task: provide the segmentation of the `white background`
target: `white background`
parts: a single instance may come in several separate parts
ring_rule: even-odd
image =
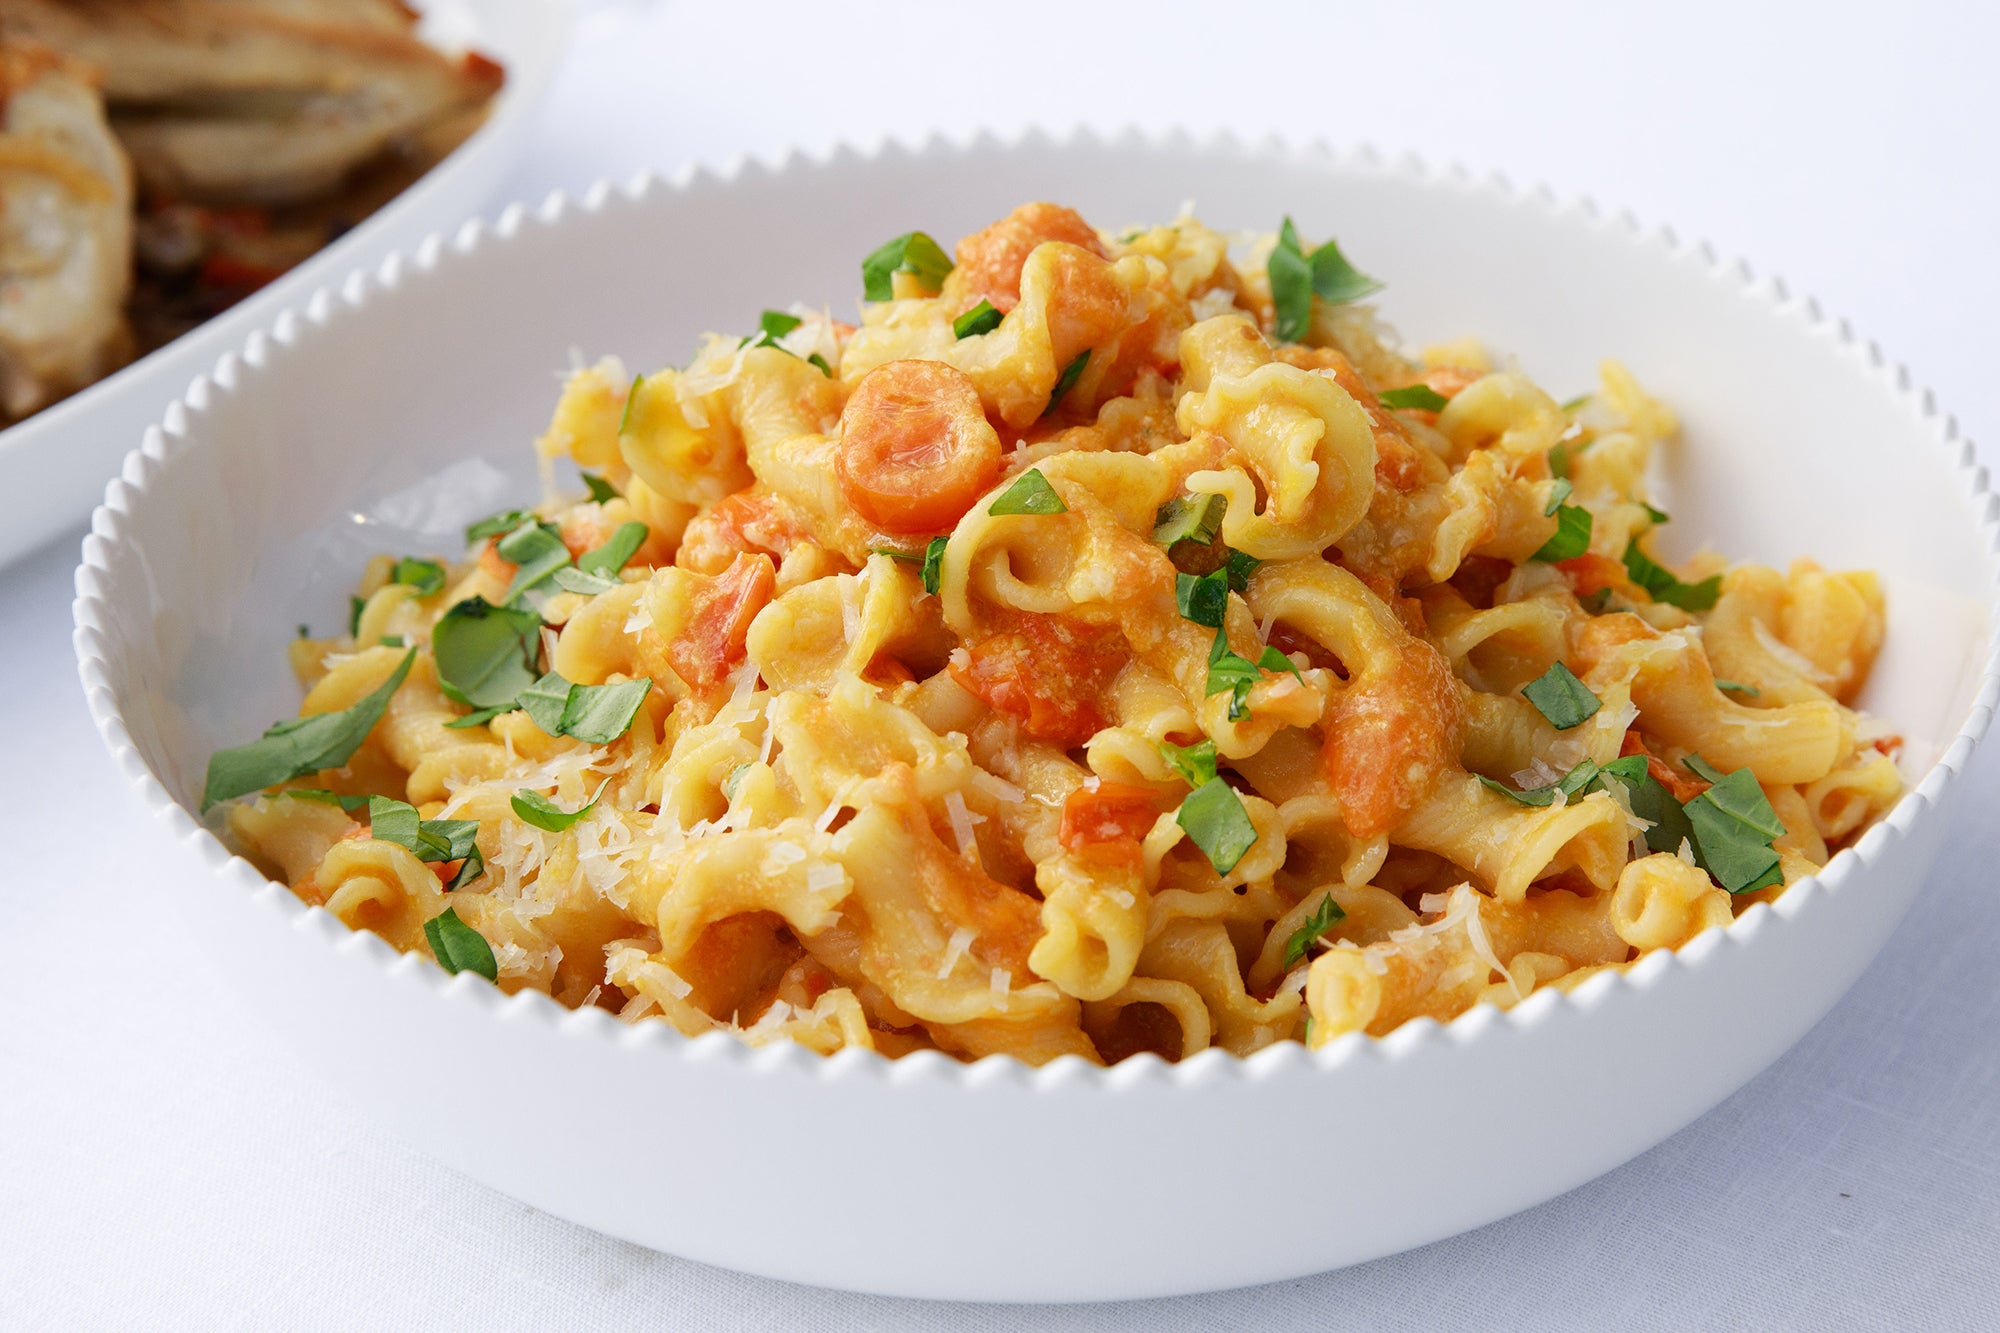
[[[589,1234],[458,1178],[360,1122],[189,954],[173,909],[118,837],[129,808],[85,716],[68,649],[71,538],[0,574],[0,817],[11,834],[0,902],[0,1325],[198,1327],[352,1326],[865,1328],[2000,1326],[2000,918],[1994,896],[2000,763],[1990,746],[1975,767],[1951,847],[1898,935],[1841,1006],[1793,1052],[1716,1112],[1631,1165],[1540,1209],[1423,1250],[1315,1279],[1179,1301],[1061,1309],[927,1305],[813,1291],[709,1269]],[[1915,369],[1975,439],[2000,440],[1991,322],[2000,306],[2000,82],[1991,73],[2000,17],[1963,6],[1681,4],[1648,16],[1627,5],[1216,6],[1043,4],[701,7],[616,0],[592,6],[511,195],[783,148],[1079,121],[1314,136],[1471,165],[1674,225],[1809,291]],[[1258,1125],[1245,1133],[1299,1136],[1302,1151],[1348,1151],[1314,1126]],[[580,1091],[578,1118],[608,1128],[627,1112],[591,1104]],[[1175,1219],[1175,1226],[1255,1227],[1241,1218]]]

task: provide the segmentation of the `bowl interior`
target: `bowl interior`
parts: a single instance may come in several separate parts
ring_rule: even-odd
[[[1103,227],[1173,218],[1186,201],[1217,228],[1270,229],[1288,213],[1308,238],[1336,236],[1351,260],[1388,284],[1379,301],[1386,318],[1413,344],[1475,333],[1560,397],[1594,388],[1599,359],[1615,355],[1682,415],[1684,440],[1657,465],[1672,554],[1709,544],[1731,556],[1781,565],[1798,556],[1883,574],[1891,597],[1888,647],[1863,702],[1904,733],[1911,777],[1920,776],[1966,721],[1989,650],[1994,557],[1956,454],[1887,371],[1798,301],[1777,315],[1702,255],[1661,241],[1635,247],[1626,226],[1575,208],[1323,158],[1248,151],[1086,143],[1031,152],[988,145],[920,161],[901,151],[771,172],[753,164],[736,180],[607,196],[600,205],[518,217],[460,254],[447,247],[319,304],[218,377],[234,390],[197,396],[112,561],[113,633],[126,719],[141,753],[175,798],[192,806],[210,750],[247,738],[297,707],[283,646],[301,623],[323,634],[346,622],[348,593],[370,553],[458,553],[465,522],[540,495],[530,445],[553,407],[561,375],[576,359],[618,354],[635,370],[685,362],[702,331],[753,329],[760,310],[802,300],[848,316],[859,299],[859,259],[885,238],[916,226],[949,243],[1030,198],[1064,201]]]

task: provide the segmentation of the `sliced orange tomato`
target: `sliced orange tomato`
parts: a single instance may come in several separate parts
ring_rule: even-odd
[[[1135,867],[1141,863],[1143,839],[1155,823],[1159,810],[1158,798],[1151,789],[1112,781],[1100,781],[1095,789],[1080,786],[1064,800],[1058,837],[1062,847],[1081,858],[1106,864]]]
[[[719,684],[745,655],[749,624],[770,600],[775,587],[776,569],[768,555],[747,553],[738,556],[728,569],[696,591],[686,626],[668,643],[667,658],[674,670],[690,687],[701,688]]]
[[[952,526],[997,479],[1001,462],[1001,441],[986,417],[976,387],[963,372],[937,361],[909,360],[886,363],[862,378],[845,405],[835,463],[843,498],[867,521],[890,533],[940,532]]]

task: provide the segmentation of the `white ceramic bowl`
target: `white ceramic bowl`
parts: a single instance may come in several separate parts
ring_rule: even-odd
[[[539,1207],[619,1236],[712,1263],[813,1283],[919,1296],[1027,1300],[1137,1297],[1267,1281],[1356,1262],[1463,1231],[1549,1198],[1627,1160],[1701,1115],[1792,1045],[1844,992],[1901,917],[1943,840],[1956,779],[2000,692],[1991,640],[2000,518],[1968,448],[1900,371],[1802,301],[1667,236],[1495,185],[1316,150],[1089,137],[838,154],[593,192],[467,227],[314,299],[194,387],[111,485],[78,571],[77,645],[92,712],[163,836],[161,902],[186,918],[256,1005],[345,1092],[443,1161]],[[1043,196],[1109,225],[1169,217],[1190,197],[1213,225],[1271,227],[1286,211],[1388,281],[1385,310],[1413,338],[1479,333],[1562,395],[1589,386],[1598,357],[1620,355],[1683,413],[1687,441],[1663,465],[1674,534],[1770,563],[1803,554],[1886,573],[1892,604],[1888,645],[1865,701],[1909,737],[1917,789],[1825,873],[1686,947],[1564,993],[1308,1052],[1287,1042],[1245,1060],[1212,1051],[1174,1067],[1145,1056],[1114,1066],[811,1054],[566,1011],[536,992],[511,997],[343,927],[234,858],[190,815],[208,753],[295,709],[283,648],[297,621],[334,625],[366,553],[453,547],[463,521],[535,493],[530,453],[573,347],[647,366],[679,362],[702,330],[750,328],[759,309],[801,298],[845,310],[858,296],[858,260],[884,237],[915,226],[949,238]]]
[[[489,200],[518,155],[567,43],[571,0],[421,0],[427,31],[444,45],[474,47],[495,57],[507,68],[507,81],[484,124],[447,158],[333,244],[226,312],[54,406],[0,432],[0,565],[9,562],[83,519],[126,454],[193,379],[284,311],[356,268],[374,267],[388,255],[460,220]]]

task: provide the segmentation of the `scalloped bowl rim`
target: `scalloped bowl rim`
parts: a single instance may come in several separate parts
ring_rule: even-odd
[[[188,423],[274,356],[295,351],[319,327],[373,298],[391,298],[404,283],[532,226],[557,226],[567,215],[642,204],[654,193],[727,189],[738,180],[879,159],[991,150],[1140,147],[1270,156],[1352,172],[1378,172],[1440,191],[1486,191],[1555,221],[1614,228],[1675,262],[1698,264],[1708,278],[1779,319],[1805,317],[1805,332],[1833,336],[1852,367],[1892,393],[1951,462],[1977,514],[1986,555],[2000,566],[2000,505],[1969,441],[1900,364],[1773,278],[1758,282],[1747,262],[1723,260],[1707,243],[1680,241],[1668,227],[1645,227],[1628,211],[1608,217],[1586,196],[1563,200],[1544,185],[1523,192],[1496,173],[1481,178],[1456,163],[1435,170],[1412,154],[1392,161],[1365,145],[1342,151],[1325,141],[1125,130],[1103,135],[1084,128],[1059,135],[1035,127],[1017,135],[932,136],[914,145],[890,136],[868,145],[791,152],[774,159],[744,154],[715,169],[697,163],[670,174],[642,172],[622,184],[601,180],[576,197],[557,189],[536,206],[510,205],[491,222],[478,217],[313,294],[196,380],[131,454],[94,515],[76,575],[75,646],[89,710],[108,749],[151,813],[231,886],[266,903],[273,921],[316,932],[336,949],[367,956],[388,975],[412,976],[441,1003],[476,1006],[497,1017],[533,1015],[574,1037],[704,1063],[726,1061],[753,1071],[801,1070],[828,1080],[874,1078],[899,1086],[923,1082],[973,1090],[1001,1080],[1049,1090],[1079,1086],[1112,1090],[1161,1079],[1189,1089],[1224,1077],[1256,1082],[1293,1071],[1329,1075],[1358,1060],[1406,1062],[1475,1042],[1491,1028],[1534,1029],[1560,1010],[1592,1011],[1617,991],[1645,992],[1673,971],[1698,969],[1724,949],[1753,947],[1759,937],[1820,909],[1946,796],[2000,704],[2000,632],[1990,636],[1973,705],[1934,765],[1862,839],[1772,903],[1756,903],[1728,926],[1708,930],[1677,951],[1655,950],[1626,969],[1598,974],[1571,991],[1546,987],[1507,1011],[1481,1004],[1445,1023],[1419,1017],[1378,1038],[1350,1032],[1314,1052],[1287,1040],[1240,1058],[1215,1047],[1173,1064],[1146,1053],[1103,1067],[1066,1055],[1034,1069],[1001,1054],[966,1063],[930,1050],[894,1059],[855,1048],[822,1057],[791,1041],[753,1047],[720,1030],[688,1038],[663,1023],[628,1025],[599,1009],[568,1010],[537,989],[507,994],[470,976],[455,976],[301,901],[237,856],[167,792],[132,742],[117,700],[105,626],[112,551],[153,478],[196,443]],[[2000,626],[2000,589],[1989,588],[1991,625]]]

